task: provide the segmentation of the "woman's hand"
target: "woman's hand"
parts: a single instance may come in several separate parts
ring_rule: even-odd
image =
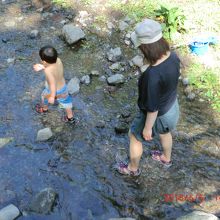
[[[153,128],[149,129],[145,126],[143,132],[143,136],[146,141],[148,141],[152,140],[152,129]]]
[[[42,70],[46,68],[41,64],[35,64],[34,66],[33,64],[33,69],[37,72]]]

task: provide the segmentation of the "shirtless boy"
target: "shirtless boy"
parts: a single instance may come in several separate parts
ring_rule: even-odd
[[[36,72],[43,70],[46,78],[45,87],[41,95],[42,101],[42,103],[36,105],[36,111],[39,113],[44,113],[48,112],[48,104],[54,104],[55,100],[56,99],[60,105],[60,106],[66,110],[66,116],[63,118],[65,122],[68,122],[75,123],[75,120],[73,116],[72,105],[72,99],[68,92],[63,73],[63,66],[62,62],[58,56],[56,49],[51,46],[45,46],[40,49],[39,53],[41,60],[41,64],[35,64],[33,67]]]

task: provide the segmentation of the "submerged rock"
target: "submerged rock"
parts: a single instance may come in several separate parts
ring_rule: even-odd
[[[55,202],[57,195],[57,193],[51,188],[45,188],[45,189],[38,193],[33,199],[30,204],[30,208],[29,206],[30,211],[32,211],[41,214],[47,214],[51,212]]]
[[[53,134],[50,128],[45,128],[40,130],[39,130],[37,134],[37,141],[45,141],[49,139],[53,136]]]
[[[20,214],[20,212],[18,208],[12,204],[9,205],[0,210],[0,220],[13,220],[19,216]]]
[[[115,127],[115,132],[119,134],[126,133],[128,133],[129,127],[127,123],[123,122],[118,122]]]

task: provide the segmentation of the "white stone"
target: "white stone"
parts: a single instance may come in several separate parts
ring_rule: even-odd
[[[20,212],[18,208],[12,204],[9,205],[0,210],[0,220],[13,220],[20,215]]]
[[[91,75],[94,76],[99,76],[100,75],[99,71],[95,70],[93,70],[92,72],[91,70]]]
[[[45,128],[40,130],[39,130],[37,134],[37,141],[45,141],[49,139],[53,136],[53,134],[50,128]]]

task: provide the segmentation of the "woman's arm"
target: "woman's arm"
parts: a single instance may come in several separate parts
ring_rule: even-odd
[[[154,111],[156,112],[147,112],[146,120],[145,122],[145,126],[143,131],[143,135],[144,139],[148,141],[151,140],[152,140],[152,129],[158,114],[158,111]]]

